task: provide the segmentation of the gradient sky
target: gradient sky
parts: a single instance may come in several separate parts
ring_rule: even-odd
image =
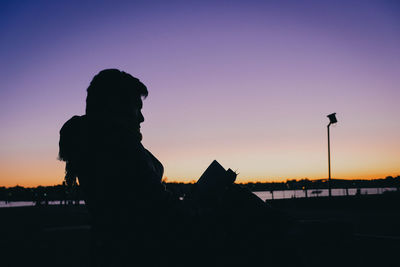
[[[339,123],[331,128],[332,176],[336,178],[374,178],[400,174],[400,4],[396,1],[348,1],[159,1],[124,2],[112,1],[92,2],[84,1],[0,1],[0,186],[31,186],[60,184],[64,176],[64,163],[57,161],[59,129],[71,116],[84,114],[86,89],[94,75],[104,68],[119,68],[141,79],[149,88],[149,96],[144,102],[143,144],[156,155],[163,164],[169,181],[195,181],[215,158],[226,168],[238,169],[238,182],[250,180],[272,181],[306,177],[314,179],[327,177],[327,156],[326,115],[336,111]]]

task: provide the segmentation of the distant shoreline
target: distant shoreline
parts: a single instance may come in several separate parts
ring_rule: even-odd
[[[310,189],[304,190],[300,189],[296,190],[288,190],[266,191],[254,191],[252,192],[264,201],[287,199],[317,198],[323,198],[328,196],[328,189]],[[384,188],[338,188],[332,189],[332,196],[335,197],[356,196],[357,194],[362,195],[380,195],[389,192],[400,192],[397,187],[388,187]],[[36,200],[25,200],[5,201],[3,198],[0,202],[0,208],[23,207],[36,206]],[[76,205],[75,199],[55,199],[49,200],[41,199],[41,205],[45,206],[70,205]],[[85,204],[84,200],[80,199],[79,201],[79,205],[83,205]],[[70,202],[71,204],[66,203]]]

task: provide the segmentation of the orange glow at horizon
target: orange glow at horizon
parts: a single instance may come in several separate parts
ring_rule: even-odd
[[[324,127],[313,127],[308,131],[303,129],[295,133],[286,133],[278,135],[266,135],[261,130],[256,133],[238,132],[225,136],[223,129],[198,136],[196,132],[194,137],[186,138],[176,129],[169,135],[168,140],[157,134],[157,131],[147,132],[148,128],[144,127],[144,146],[150,150],[163,164],[165,169],[164,178],[168,177],[168,182],[195,182],[214,159],[221,163],[224,168],[237,170],[238,174],[237,183],[284,181],[290,179],[320,179],[327,178],[327,153]],[[380,130],[372,128],[368,133],[361,136],[343,121],[341,126],[332,129],[332,178],[343,179],[373,179],[400,175],[400,142],[395,132],[385,132],[382,139],[373,138]],[[10,187],[18,185],[28,187],[56,185],[61,184],[64,178],[65,163],[57,160],[57,130],[55,128],[49,144],[55,144],[43,146],[39,145],[28,146],[24,149],[25,153],[18,153],[22,148],[7,147],[7,155],[0,156],[0,186]],[[149,127],[158,127],[149,123]],[[312,139],[311,135],[319,137]]]
[[[7,162],[6,164],[0,163],[0,186],[10,187],[14,186],[35,187],[40,185],[45,186],[49,186],[61,184],[63,182],[65,174],[64,169],[65,163],[57,161],[54,157],[52,160],[48,160],[22,161],[17,164],[13,162]]]
[[[64,169],[65,163],[61,162],[57,162],[51,166],[50,162],[42,161],[37,161],[32,163],[19,164],[18,166],[14,164],[10,164],[5,167],[2,163],[0,170],[0,186],[9,187],[17,186],[17,185],[26,187],[47,186],[51,186],[60,184],[63,182],[64,174]],[[310,175],[298,176],[270,176],[256,175],[249,177],[243,177],[240,172],[235,183],[262,182],[282,182],[293,179],[299,180],[304,179],[314,180],[327,178],[327,174],[323,174],[321,175],[310,173]],[[332,176],[333,179],[349,179],[347,180],[363,179],[367,180],[381,178],[389,176],[397,177],[400,173],[400,169],[395,169],[385,171],[364,171],[342,173],[342,172]],[[164,175],[163,180],[167,182],[176,182],[191,183],[196,182],[201,174],[200,175],[191,177],[187,176],[185,178],[181,177],[171,178]]]

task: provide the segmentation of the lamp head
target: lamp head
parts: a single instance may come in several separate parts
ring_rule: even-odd
[[[327,116],[328,117],[330,121],[330,125],[331,124],[337,123],[336,113],[333,113]]]

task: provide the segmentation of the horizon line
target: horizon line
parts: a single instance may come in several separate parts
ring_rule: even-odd
[[[304,178],[298,179],[273,180],[268,181],[252,180],[236,182],[234,182],[238,184],[261,183],[286,183],[290,181],[302,181],[306,180],[311,181],[324,181],[324,182],[328,181],[328,178],[318,178],[314,179],[305,177]],[[382,180],[389,179],[387,178],[392,177],[394,179],[400,179],[400,175],[394,176],[388,175],[390,176],[375,178],[363,178],[365,179],[358,178],[360,179],[354,178],[331,178],[331,180],[342,181],[363,181]],[[0,188],[5,188],[20,187],[27,188],[42,187],[57,186],[62,185],[63,180],[61,183],[57,184],[46,185],[26,186],[17,184],[13,186],[8,186],[0,185]],[[171,183],[190,184],[194,184],[198,181],[193,180],[187,181],[172,180],[166,179],[162,179],[163,184],[164,183]]]

